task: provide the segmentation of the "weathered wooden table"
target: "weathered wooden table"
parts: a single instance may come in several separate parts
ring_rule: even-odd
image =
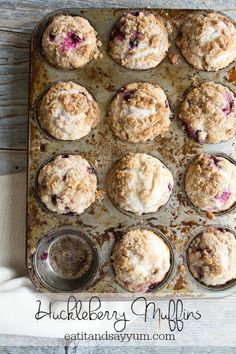
[[[9,1],[0,0],[0,45],[1,49],[0,54],[0,174],[6,174],[15,173],[26,170],[27,126],[28,92],[29,52],[29,47],[31,32],[37,21],[47,13],[56,9],[68,7],[143,7],[188,8],[199,8],[221,10],[236,19],[236,0],[207,0],[203,1],[199,0],[192,0],[134,1],[108,0],[85,1],[77,0],[7,0]],[[0,353],[65,353],[65,351],[69,353],[110,353],[111,349],[100,348],[95,351],[91,349],[69,348],[33,348],[5,347],[0,349]],[[170,353],[196,353],[200,351],[205,354],[208,353],[236,353],[236,348],[230,348],[213,349],[211,344],[211,348],[197,349],[172,348],[172,350],[158,347],[156,349],[142,349],[140,346],[135,352],[142,353]],[[222,345],[231,345],[228,343],[224,343],[224,331],[232,325],[236,328],[233,317],[225,319],[228,326],[221,327],[215,329],[221,334],[222,340]],[[131,348],[126,351],[125,349],[114,348],[112,350],[113,354],[120,353],[132,352]],[[229,299],[232,309],[236,307],[236,295]],[[206,303],[206,309],[210,300],[204,300]],[[201,327],[195,329],[201,333]],[[233,321],[228,324],[227,321]]]

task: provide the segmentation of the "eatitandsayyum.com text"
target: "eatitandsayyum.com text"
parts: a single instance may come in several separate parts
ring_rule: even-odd
[[[175,335],[174,333],[152,333],[154,334],[146,333],[110,333],[107,331],[103,332],[105,333],[92,333],[82,332],[72,333],[70,334],[68,333],[64,335],[64,339],[68,340],[69,341],[104,341],[125,343],[129,343],[135,341],[147,341],[151,342],[162,341],[174,341],[176,340]]]
[[[105,320],[113,322],[113,327],[116,332],[120,332],[124,331],[131,320],[125,311],[121,312],[114,310],[106,310],[102,309],[103,304],[99,297],[95,296],[91,297],[87,303],[77,299],[75,296],[70,296],[64,304],[64,308],[59,310],[54,311],[51,300],[48,304],[43,306],[41,300],[37,300],[37,311],[35,315],[36,320],[41,320],[45,319],[71,321],[77,320],[82,321],[97,321],[97,322]],[[183,331],[186,322],[192,320],[198,320],[202,317],[199,311],[189,311],[184,308],[184,304],[182,300],[169,300],[167,310],[163,311],[158,305],[157,302],[149,301],[144,297],[139,297],[130,303],[130,311],[132,318],[137,317],[145,322],[149,321],[151,319],[155,319],[159,325],[163,321],[167,321],[170,331]]]

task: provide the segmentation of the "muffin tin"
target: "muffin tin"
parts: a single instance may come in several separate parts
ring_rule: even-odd
[[[53,12],[42,19],[36,27],[32,36],[31,49],[29,119],[27,222],[27,265],[31,279],[37,289],[60,298],[65,293],[80,291],[80,298],[86,298],[95,293],[106,299],[132,297],[130,293],[115,282],[110,260],[110,255],[114,242],[130,227],[147,227],[163,234],[172,246],[174,254],[174,262],[171,273],[164,285],[145,295],[147,297],[216,297],[228,295],[234,292],[235,286],[215,290],[199,285],[191,276],[187,268],[185,253],[189,240],[206,226],[213,225],[235,229],[236,214],[233,209],[210,220],[206,213],[197,211],[188,201],[183,188],[183,178],[189,162],[199,153],[204,152],[225,154],[231,159],[235,159],[235,148],[236,138],[214,145],[199,145],[187,136],[178,117],[179,102],[192,83],[213,80],[226,85],[235,92],[233,84],[227,81],[228,73],[232,66],[218,72],[207,72],[194,70],[184,59],[175,45],[175,38],[181,25],[189,15],[197,11],[183,10],[171,10],[153,9],[149,10],[162,16],[172,31],[169,36],[170,45],[169,53],[177,53],[178,63],[173,65],[167,56],[156,68],[138,71],[125,68],[114,62],[108,54],[109,35],[116,21],[126,12],[134,10],[124,9],[85,9],[81,10],[77,8]],[[127,152],[144,152],[160,158],[172,172],[175,183],[171,197],[167,205],[156,213],[142,217],[120,212],[109,199],[106,192],[106,176],[113,163]],[[159,84],[167,94],[173,114],[170,131],[165,138],[158,137],[153,142],[139,143],[128,143],[118,140],[113,134],[106,121],[106,114],[108,106],[117,91],[128,83],[135,81],[143,81]],[[80,216],[59,215],[48,212],[39,201],[35,189],[37,174],[46,161],[58,154],[81,154],[95,167],[98,178],[99,199]],[[37,121],[37,106],[41,96],[53,82],[70,80],[85,86],[97,100],[102,115],[100,124],[88,135],[78,141],[60,141],[52,138],[43,131]],[[66,14],[84,16],[94,26],[103,44],[102,50],[103,56],[91,62],[81,69],[66,71],[55,68],[48,64],[44,57],[40,43],[42,33],[52,17],[59,14]],[[88,262],[73,257],[71,263],[74,267],[72,274],[65,274],[55,264],[55,258],[64,259],[68,262],[68,254],[60,255],[62,249],[72,252],[76,241],[82,242],[88,255]],[[58,251],[54,245],[59,242]],[[79,267],[85,267],[83,271]]]

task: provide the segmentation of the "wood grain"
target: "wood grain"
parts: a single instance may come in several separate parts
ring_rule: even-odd
[[[27,162],[26,153],[25,151],[17,150],[2,150],[4,149],[0,150],[0,175],[4,175],[9,174],[22,172],[26,170],[27,166]]]

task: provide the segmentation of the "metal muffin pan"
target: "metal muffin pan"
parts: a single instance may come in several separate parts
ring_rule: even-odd
[[[216,145],[199,145],[187,136],[178,117],[178,106],[185,92],[193,83],[211,80],[224,84],[234,91],[234,85],[226,80],[233,65],[218,72],[207,72],[194,70],[184,59],[175,45],[175,38],[181,25],[189,15],[197,11],[187,10],[148,9],[162,16],[172,31],[169,36],[171,46],[168,51],[178,55],[178,63],[174,66],[167,57],[155,68],[141,71],[124,68],[113,61],[108,54],[109,36],[116,21],[125,13],[134,10],[124,9],[109,10],[105,9],[75,9],[55,11],[42,19],[32,33],[31,51],[29,118],[27,211],[27,266],[33,283],[38,290],[58,296],[62,293],[80,291],[80,297],[85,298],[95,293],[106,299],[132,297],[130,293],[115,282],[110,257],[115,240],[119,239],[124,231],[133,227],[146,227],[162,233],[170,243],[173,249],[175,264],[171,275],[162,286],[145,295],[153,297],[222,297],[235,292],[235,286],[223,290],[213,291],[209,288],[199,285],[188,272],[185,254],[189,239],[204,227],[212,225],[235,229],[236,214],[234,209],[222,215],[216,215],[214,219],[209,219],[206,214],[195,209],[187,200],[183,186],[183,178],[188,164],[196,155],[202,152],[226,154],[230,158],[235,159],[236,138]],[[127,152],[144,152],[160,158],[171,170],[175,183],[172,195],[167,205],[156,213],[142,217],[137,217],[120,212],[112,203],[106,193],[106,176],[113,163]],[[170,102],[173,114],[170,131],[164,138],[158,137],[152,142],[135,144],[120,141],[114,136],[107,123],[106,114],[108,106],[117,91],[130,82],[145,81],[158,84],[164,89]],[[55,155],[80,153],[95,167],[98,178],[100,194],[104,197],[99,199],[80,216],[59,215],[46,211],[35,196],[35,183],[39,167]],[[54,139],[42,132],[38,124],[36,113],[37,102],[43,92],[54,82],[70,80],[79,83],[91,91],[97,101],[101,111],[101,122],[90,134],[78,141],[62,141]],[[95,27],[102,42],[103,57],[92,61],[81,69],[66,71],[51,67],[44,58],[40,45],[40,40],[43,30],[52,17],[59,14],[67,14],[83,16]],[[40,259],[42,249],[48,256],[50,249],[50,235],[63,236],[63,232],[82,235],[89,240],[95,256],[93,271],[84,283],[78,282],[56,273],[46,256]]]

